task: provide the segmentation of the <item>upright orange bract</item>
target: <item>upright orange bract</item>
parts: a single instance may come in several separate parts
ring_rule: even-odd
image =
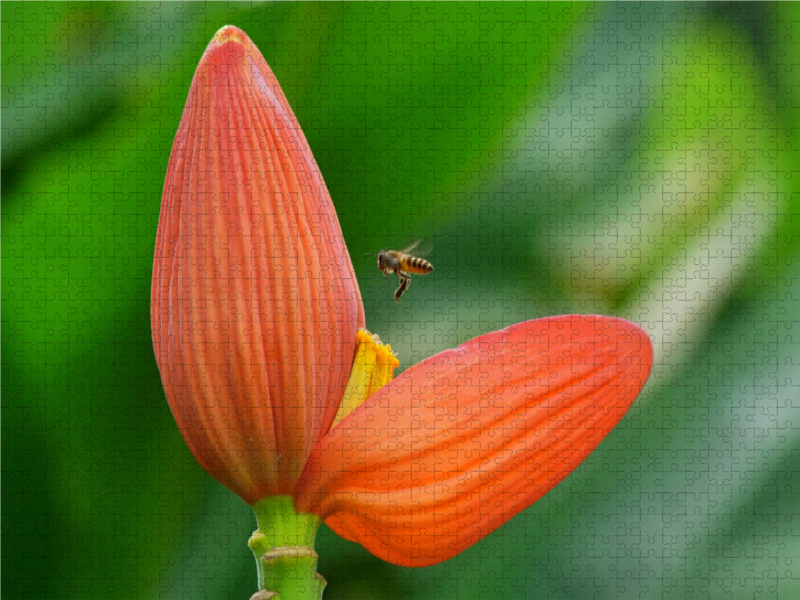
[[[260,526],[249,542],[258,560],[260,588],[272,587],[288,598],[320,598],[325,580],[311,575],[316,568],[313,538],[322,519],[345,538],[356,541],[384,560],[407,566],[426,566],[445,560],[481,539],[550,490],[580,464],[621,419],[647,380],[654,359],[649,338],[638,325],[613,317],[569,315],[525,322],[482,336],[426,360],[392,379],[398,362],[390,348],[364,329],[364,311],[353,269],[329,195],[307,143],[279,85],[260,53],[241,29],[221,28],[209,45],[196,71],[170,158],[160,216],[152,288],[152,328],[156,356],[168,402],[190,450],[208,472],[253,506]]]
[[[329,428],[337,411],[352,364],[357,329],[365,324],[359,289],[329,194],[303,134],[275,78],[259,51],[241,30],[229,26],[219,31],[210,43],[196,71],[170,157],[157,236],[151,305],[154,345],[164,387],[176,420],[194,456],[207,471],[250,504],[266,495],[291,494],[315,441]]]

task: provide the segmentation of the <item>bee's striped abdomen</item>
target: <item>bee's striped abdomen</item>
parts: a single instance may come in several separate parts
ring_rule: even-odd
[[[431,263],[421,258],[415,257],[405,257],[401,268],[405,271],[413,273],[426,274],[432,272],[434,269]]]

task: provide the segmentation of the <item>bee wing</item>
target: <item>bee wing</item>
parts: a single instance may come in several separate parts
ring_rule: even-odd
[[[424,258],[430,254],[433,248],[433,244],[427,243],[421,249],[413,251],[418,247],[422,241],[422,239],[419,239],[403,250],[402,252],[407,255],[413,254],[415,256]]]
[[[410,254],[414,249],[418,247],[422,240],[418,239],[402,250],[403,254]]]

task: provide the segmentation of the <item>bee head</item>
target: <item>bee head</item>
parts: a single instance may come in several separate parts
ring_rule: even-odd
[[[377,258],[379,270],[383,270],[384,268],[384,263],[385,253],[382,249],[378,255]]]

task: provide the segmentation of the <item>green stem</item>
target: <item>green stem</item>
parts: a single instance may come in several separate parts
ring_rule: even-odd
[[[321,520],[314,514],[299,514],[295,512],[293,500],[290,496],[266,497],[252,505],[258,524],[258,528],[251,537],[248,543],[256,558],[259,590],[269,590],[277,593],[276,600],[321,600],[326,581],[316,572],[318,556],[314,550],[314,542]]]

